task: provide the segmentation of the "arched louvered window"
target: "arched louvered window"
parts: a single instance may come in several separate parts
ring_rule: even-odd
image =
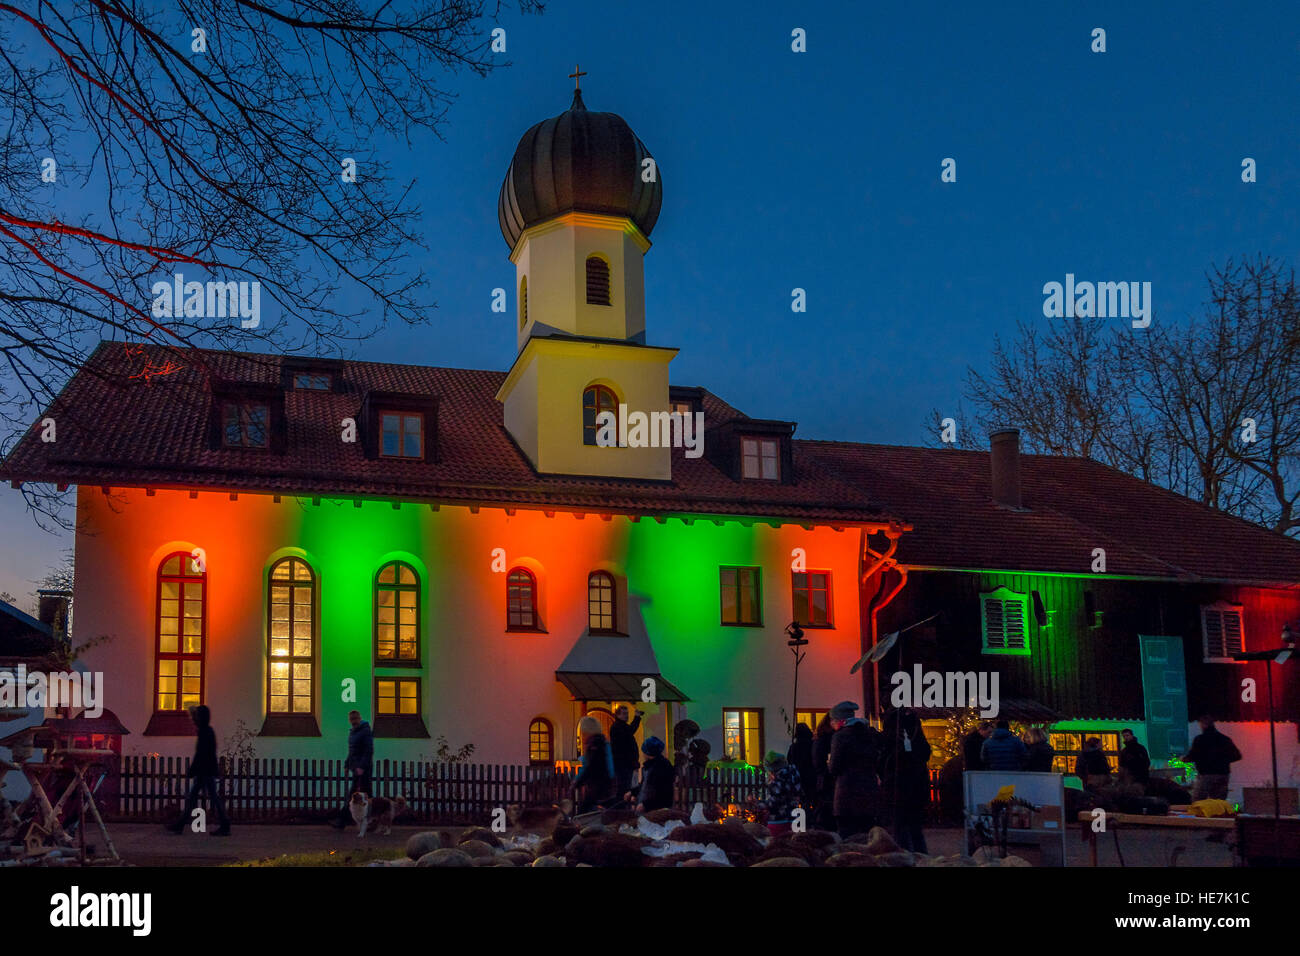
[[[537,630],[540,626],[538,618],[536,600],[537,594],[536,579],[530,571],[524,568],[516,567],[510,571],[507,577],[507,628],[519,630]]]
[[[619,439],[617,429],[618,399],[612,389],[602,385],[595,385],[585,388],[583,395],[583,444],[593,446],[598,444],[597,438],[600,431],[600,426],[598,417],[601,412],[611,412],[615,417],[615,424],[612,435],[614,445]]]
[[[411,566],[403,562],[391,562],[379,570],[375,585],[375,658],[377,664],[413,664],[419,662],[420,585],[418,576]]]
[[[525,276],[520,280],[519,301],[519,326],[521,331],[526,326],[528,319],[528,290],[527,277]]]
[[[605,306],[610,306],[611,277],[609,262],[602,257],[595,254],[586,258],[586,304]]]
[[[155,710],[159,712],[180,712],[204,702],[203,687],[206,646],[206,570],[198,553],[176,552],[165,558],[159,567],[156,645],[155,650]]]
[[[554,735],[553,726],[549,720],[539,717],[531,721],[529,727],[529,760],[532,765],[551,765],[554,761]]]
[[[617,629],[615,580],[612,575],[604,571],[596,571],[589,574],[588,591],[589,615],[589,631],[594,632],[613,632]]]
[[[314,644],[316,612],[316,592],[314,575],[308,564],[300,558],[290,557],[276,562],[271,568],[268,595],[268,677],[267,706],[269,714],[310,715],[314,713],[315,661]]]

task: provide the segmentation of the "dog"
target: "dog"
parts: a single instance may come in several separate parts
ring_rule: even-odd
[[[558,824],[569,821],[573,810],[573,801],[566,797],[556,805],[548,807],[523,807],[519,805],[512,805],[507,808],[507,820],[512,829],[521,832],[550,835]]]
[[[364,793],[359,791],[354,793],[349,803],[349,809],[352,817],[359,827],[358,837],[363,839],[368,829],[380,830],[384,835],[390,834],[392,824],[395,818],[406,810],[406,798],[400,795],[391,799],[383,797],[369,797]]]

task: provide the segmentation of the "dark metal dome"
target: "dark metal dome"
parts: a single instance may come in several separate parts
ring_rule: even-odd
[[[656,167],[655,182],[642,182],[642,161],[651,155],[620,115],[586,110],[580,91],[576,91],[568,111],[534,125],[521,137],[501,188],[498,205],[499,224],[504,237],[512,250],[524,229],[571,210],[628,217],[648,237],[657,220],[662,202],[662,184]]]

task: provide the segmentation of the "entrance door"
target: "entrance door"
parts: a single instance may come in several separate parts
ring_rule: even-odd
[[[1187,715],[1188,711],[1182,638],[1175,636],[1139,636],[1141,651],[1147,746],[1154,767],[1165,767],[1172,756],[1182,756],[1188,749]]]

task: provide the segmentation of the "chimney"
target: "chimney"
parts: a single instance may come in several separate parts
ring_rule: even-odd
[[[997,504],[1018,510],[1022,508],[1020,477],[1020,466],[1019,429],[1013,428],[996,429],[990,433],[992,496]]]
[[[68,639],[68,616],[72,592],[64,589],[38,589],[38,620],[43,624],[49,625],[53,636],[61,643],[66,643]]]

